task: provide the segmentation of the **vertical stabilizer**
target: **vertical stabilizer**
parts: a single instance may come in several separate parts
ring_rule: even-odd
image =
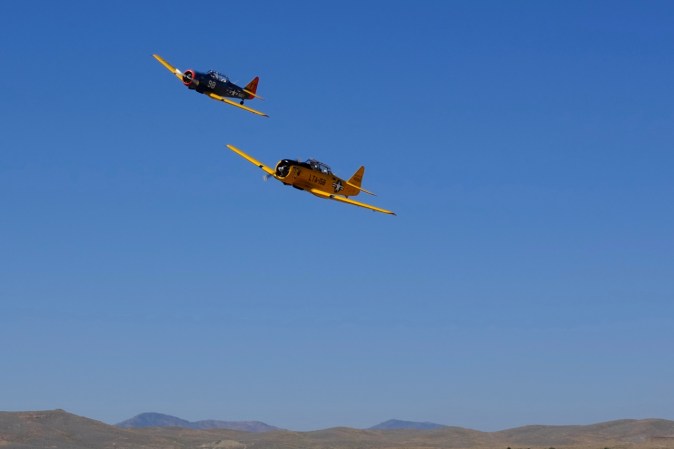
[[[346,196],[354,196],[361,192],[361,191],[374,196],[375,194],[361,187],[363,177],[365,168],[362,165],[352,176],[347,182],[348,193],[342,193]],[[347,191],[347,189],[344,190]]]
[[[351,185],[356,187],[359,188],[361,187],[365,167],[361,166],[352,176],[347,182]]]
[[[259,80],[259,76],[258,78],[257,76],[247,84],[244,89],[248,95],[248,99],[251,99],[257,97],[256,92]]]
[[[361,190],[362,179],[364,172],[364,166],[361,166],[349,179],[346,183],[344,190],[340,193],[346,196],[355,196],[359,194]]]

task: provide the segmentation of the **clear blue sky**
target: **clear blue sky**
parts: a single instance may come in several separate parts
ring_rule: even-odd
[[[0,9],[2,83],[0,102],[0,410],[63,409],[112,424],[148,410],[190,419],[257,420],[302,431],[339,425],[367,427],[392,417],[493,430],[528,424],[583,424],[619,418],[674,417],[674,153],[674,5],[670,2],[501,2],[185,2],[6,2]],[[263,184],[261,171],[224,148],[231,142],[270,165],[282,158],[317,157],[345,177],[365,164],[364,186],[379,195],[368,200],[399,214],[392,217],[320,199],[272,181]],[[188,91],[150,56],[157,52],[179,68],[218,69],[242,84],[258,74],[264,100],[249,103],[272,116],[264,119]]]

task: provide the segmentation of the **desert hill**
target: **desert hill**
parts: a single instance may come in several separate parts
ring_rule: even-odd
[[[500,440],[507,439],[515,445],[546,445],[548,441],[553,441],[557,445],[574,445],[583,444],[587,441],[599,441],[614,442],[614,444],[637,443],[644,443],[650,441],[658,441],[663,443],[667,440],[671,440],[669,444],[674,444],[674,421],[654,419],[644,420],[618,420],[590,425],[562,426],[527,426],[495,432],[494,435]]]
[[[205,431],[191,430],[183,432],[178,429],[167,429],[163,432],[144,431],[136,429],[123,429],[94,420],[71,414],[61,410],[52,411],[16,412],[0,412],[0,449],[41,449],[45,448],[74,449],[175,449],[191,448],[219,440],[227,440],[238,432],[219,429],[217,435],[211,435]],[[217,446],[204,446],[208,448]]]
[[[444,448],[489,449],[547,449],[553,447],[557,449],[605,448],[618,449],[674,448],[674,421],[654,419],[644,420],[622,420],[582,426],[528,426],[496,432],[484,432],[456,427],[444,427],[428,430],[406,429],[384,430],[363,430],[340,427],[310,432],[297,432],[278,430],[260,433],[223,429],[196,429],[177,427],[157,427],[136,429],[122,428],[68,413],[62,410],[29,412],[0,412],[0,448],[5,449],[161,449],[255,449],[259,448],[278,449],[428,449]]]

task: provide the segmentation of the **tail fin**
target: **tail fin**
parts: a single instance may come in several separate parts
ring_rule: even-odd
[[[244,90],[248,95],[247,99],[251,99],[257,97],[256,92],[259,80],[259,76],[258,78],[257,76],[252,80],[245,86]]]
[[[367,193],[371,195],[375,195],[375,194],[361,187],[363,177],[365,168],[366,167],[362,166],[351,176],[347,182],[347,186],[348,186],[354,189],[350,192],[345,196],[353,196],[357,195],[361,191]]]
[[[362,179],[364,174],[364,166],[361,166],[351,177],[347,182],[350,185],[359,189],[360,191],[360,187],[362,183]]]

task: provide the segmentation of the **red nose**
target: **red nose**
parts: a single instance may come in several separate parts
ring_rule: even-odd
[[[195,71],[191,69],[187,69],[184,73],[182,77],[183,83],[187,86],[189,86],[194,82],[195,78]]]

